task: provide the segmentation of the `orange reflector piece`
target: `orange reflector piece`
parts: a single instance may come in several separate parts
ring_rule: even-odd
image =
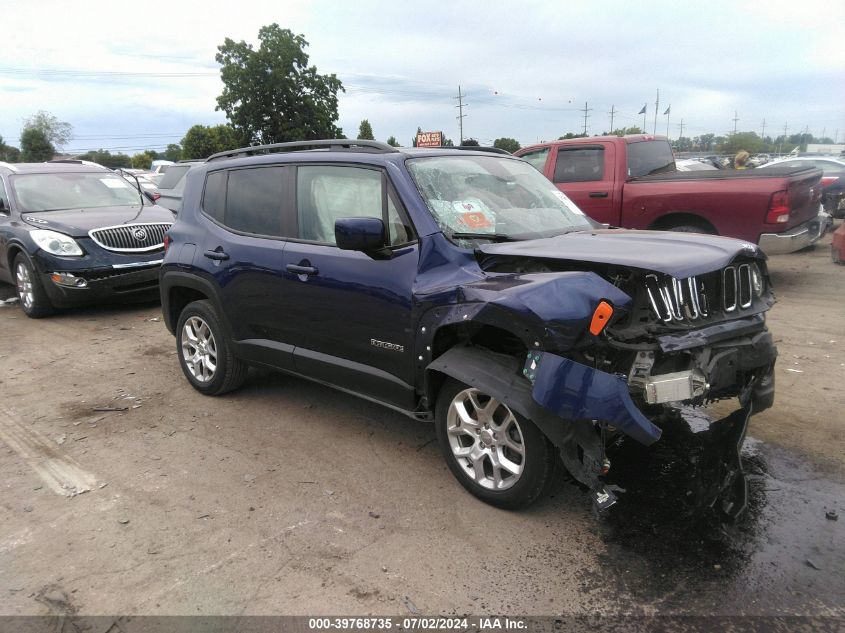
[[[51,280],[57,283],[61,282],[61,277],[59,274],[53,273],[51,276]]]
[[[594,335],[599,335],[602,331],[609,321],[613,313],[613,308],[607,301],[602,300],[598,305],[593,315],[590,326],[590,332]]]

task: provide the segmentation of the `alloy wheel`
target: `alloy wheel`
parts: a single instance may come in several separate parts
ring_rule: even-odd
[[[183,327],[181,345],[183,359],[188,370],[198,382],[207,382],[213,379],[217,366],[217,348],[213,333],[205,320],[197,316],[193,316],[187,319]]]
[[[469,388],[458,393],[453,399],[447,413],[447,436],[453,454],[465,475],[486,489],[502,491],[510,488],[518,481],[524,470],[526,454],[524,438],[516,417],[506,405],[474,388]]]
[[[16,288],[23,306],[28,310],[32,308],[35,300],[32,278],[29,270],[23,262],[19,262],[16,268]]]

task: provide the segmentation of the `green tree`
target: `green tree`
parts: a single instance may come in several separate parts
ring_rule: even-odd
[[[240,144],[237,132],[231,126],[224,124],[214,126],[195,125],[190,128],[181,142],[181,155],[183,159],[204,159],[215,153],[237,148]]]
[[[463,140],[462,146],[480,146],[480,143],[475,139],[472,138],[468,138]]]
[[[23,130],[30,128],[40,130],[55,150],[61,150],[71,139],[73,135],[73,128],[69,123],[60,121],[54,116],[48,112],[40,110],[37,113],[24,120]]]
[[[392,146],[393,147],[399,147],[399,144],[395,137],[396,136],[391,135],[387,140],[387,144]]]
[[[765,145],[763,141],[756,132],[738,132],[727,137],[724,142],[719,145],[717,149],[719,153],[728,154],[735,154],[742,150],[748,151],[750,153],[757,153],[765,150]]]
[[[236,42],[228,38],[219,46],[216,60],[221,66],[221,78],[225,88],[217,100],[217,109],[224,112],[244,144],[255,142],[263,144],[299,140],[342,137],[342,131],[336,124],[338,117],[338,91],[344,90],[341,81],[334,75],[320,75],[315,66],[308,66],[309,57],[305,51],[308,43],[303,37],[274,23],[260,28],[258,36],[261,43],[257,50],[244,41]]]
[[[375,139],[373,131],[371,126],[368,120],[365,119],[360,122],[358,134],[357,138],[363,140],[373,140]]]
[[[612,135],[621,136],[629,135],[634,134],[642,134],[643,132],[641,128],[637,126],[632,126],[630,127],[624,127],[613,130]]]
[[[496,148],[502,149],[511,153],[515,152],[521,148],[520,144],[515,139],[506,137],[502,137],[495,140],[492,146]]]
[[[577,138],[582,138],[587,136],[586,134],[580,133],[582,134],[578,134],[571,132],[567,132],[565,135],[558,137],[558,140],[565,140]]]
[[[163,155],[166,160],[174,161],[175,162],[181,160],[182,156],[182,149],[181,145],[177,144],[168,144],[165,151],[164,151]]]
[[[18,161],[20,156],[20,151],[18,148],[7,145],[3,139],[2,135],[0,135],[0,161],[13,163]]]
[[[123,167],[127,168],[132,166],[132,160],[127,154],[121,153],[112,154],[109,150],[101,149],[77,156],[79,159],[91,161],[112,169]]]
[[[148,150],[143,152],[132,155],[131,162],[133,168],[148,170],[151,168],[151,162],[157,158],[157,154]]]
[[[417,147],[417,138],[420,133],[422,133],[422,129],[418,125],[417,132],[417,136],[413,137],[412,142],[412,147]]]
[[[41,129],[34,127],[25,127],[22,132],[20,137],[21,147],[21,155],[20,157],[22,162],[43,162],[52,159],[55,153],[55,148],[50,142],[46,133]]]

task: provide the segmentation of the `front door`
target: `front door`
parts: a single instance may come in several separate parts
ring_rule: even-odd
[[[405,408],[413,408],[414,334],[411,330],[412,290],[418,263],[418,249],[408,222],[382,170],[358,166],[334,165],[301,165],[296,170],[296,241],[290,240],[283,254],[285,287],[282,293],[284,304],[280,326],[285,331],[284,338],[295,344],[294,363],[299,373]],[[390,256],[373,257],[364,253],[339,249],[335,244],[334,222],[341,217],[377,217],[385,222]]]
[[[599,222],[615,225],[619,222],[616,211],[614,196],[613,146],[609,144],[583,145],[574,144],[570,146],[560,146],[550,158],[553,162],[549,166],[550,177],[557,187],[567,195],[580,208],[593,219]]]

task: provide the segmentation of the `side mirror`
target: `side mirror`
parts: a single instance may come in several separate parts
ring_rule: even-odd
[[[386,243],[384,222],[380,219],[368,217],[349,217],[337,219],[335,223],[335,236],[336,244],[340,249],[360,251],[367,253],[374,253],[383,249]]]

